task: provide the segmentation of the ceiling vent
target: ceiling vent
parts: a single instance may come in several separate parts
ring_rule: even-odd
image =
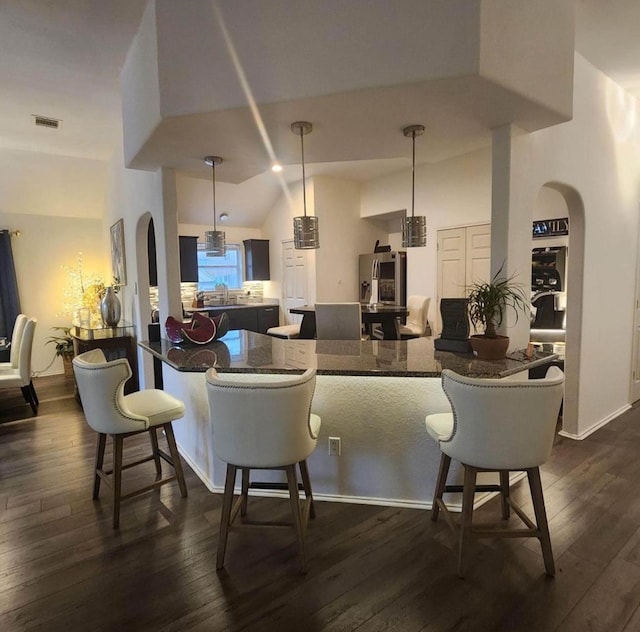
[[[54,129],[58,129],[63,121],[51,118],[38,115],[33,115],[34,120],[36,126],[41,126]]]

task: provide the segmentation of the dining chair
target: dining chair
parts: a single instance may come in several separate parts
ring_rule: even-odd
[[[458,558],[458,575],[463,578],[466,572],[468,546],[473,538],[490,537],[534,537],[540,541],[546,572],[550,577],[556,573],[554,563],[539,468],[550,456],[563,394],[564,374],[558,367],[552,366],[547,371],[545,378],[516,380],[468,378],[447,369],[442,371],[442,387],[451,404],[452,412],[428,415],[425,420],[427,432],[439,445],[441,452],[440,466],[432,508],[432,520],[436,521],[441,509],[450,526],[459,531]],[[472,521],[475,492],[500,492],[502,517],[507,522],[512,508],[527,528],[516,529],[504,524],[497,528],[474,527]],[[511,471],[523,471],[527,474],[535,516],[535,522],[510,498],[509,475]],[[453,492],[462,493],[462,516],[457,526],[443,499],[443,494]],[[463,465],[464,481],[462,485],[447,485],[447,476],[452,458]],[[476,485],[478,472],[499,472],[499,485]]]
[[[309,369],[300,375],[220,374],[213,367],[205,373],[209,405],[213,447],[216,456],[226,463],[226,476],[217,552],[216,569],[223,569],[229,529],[245,526],[274,526],[274,523],[251,522],[246,518],[247,512],[251,470],[285,470],[293,520],[289,523],[280,523],[276,526],[292,526],[296,535],[301,571],[306,573],[307,565],[304,535],[309,518],[315,517],[311,484],[306,460],[315,449],[321,424],[320,417],[310,412],[316,380],[316,369]],[[238,469],[242,473],[240,495],[234,500],[235,479]],[[299,467],[305,499],[301,506],[296,466]],[[242,519],[240,526],[233,524],[239,512]]]
[[[426,336],[431,334],[428,318],[428,312],[431,299],[430,297],[418,295],[410,295],[407,300],[407,307],[409,311],[407,318],[406,324],[399,327],[401,339],[408,339]]]
[[[0,370],[0,389],[16,388],[20,387],[26,403],[29,404],[35,416],[38,412],[39,400],[34,386],[32,380],[32,351],[35,328],[38,320],[34,318],[27,318],[20,337],[19,350],[16,367],[11,366]]]
[[[173,432],[172,422],[183,417],[185,410],[184,403],[160,389],[147,389],[124,395],[124,384],[133,375],[127,358],[106,361],[104,353],[101,349],[93,349],[75,357],[72,362],[79,393],[86,420],[90,427],[98,433],[98,440],[94,471],[93,499],[98,500],[101,481],[112,487],[113,496],[113,529],[119,528],[120,506],[123,501],[177,480],[182,498],[188,496],[180,457]],[[122,495],[122,471],[150,461],[154,461],[156,476],[154,482]],[[149,434],[152,450],[151,454],[123,465],[123,439],[145,432]],[[113,467],[108,470],[103,467],[107,436],[111,437],[113,444]],[[157,434],[159,428],[163,429],[169,450],[169,454],[160,449]],[[161,460],[173,467],[173,474],[163,478]]]
[[[18,314],[14,322],[13,330],[11,339],[10,358],[8,362],[0,362],[0,370],[7,369],[17,369],[19,356],[20,346],[22,340],[22,336],[28,317],[24,314]]]
[[[362,320],[361,307],[360,303],[354,302],[343,302],[341,303],[315,303],[315,312],[316,338],[319,340],[362,340]]]

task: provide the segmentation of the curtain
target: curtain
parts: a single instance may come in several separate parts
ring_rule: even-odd
[[[16,317],[21,312],[15,267],[13,259],[11,244],[11,236],[8,230],[4,229],[0,231],[0,336],[10,338],[12,334]]]

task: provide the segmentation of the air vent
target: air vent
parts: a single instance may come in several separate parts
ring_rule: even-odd
[[[41,126],[49,128],[58,129],[63,121],[51,118],[38,115],[33,115],[34,120],[36,126]]]

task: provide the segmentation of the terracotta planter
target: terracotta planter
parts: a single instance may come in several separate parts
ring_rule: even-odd
[[[509,345],[509,337],[505,336],[497,336],[497,338],[488,338],[483,335],[471,335],[470,342],[474,355],[481,360],[497,360],[504,359]]]

